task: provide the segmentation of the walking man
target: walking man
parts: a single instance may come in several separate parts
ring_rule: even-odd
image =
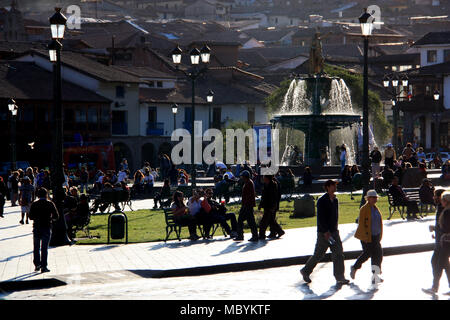
[[[348,284],[349,280],[345,279],[344,274],[345,270],[344,261],[343,248],[338,229],[338,200],[335,194],[337,186],[337,181],[329,180],[324,183],[324,188],[326,192],[317,202],[317,240],[314,253],[309,259],[304,267],[300,271],[303,278],[306,283],[311,283],[310,275],[313,271],[315,267],[323,257],[328,249],[331,248],[334,274],[338,285]]]
[[[44,188],[40,188],[37,192],[38,201],[33,202],[30,209],[29,218],[34,221],[33,228],[34,257],[33,262],[35,266],[35,272],[40,270],[43,273],[51,271],[47,268],[48,246],[50,241],[52,229],[52,222],[58,221],[59,215],[57,209],[54,203],[47,199],[48,191]]]
[[[280,225],[276,221],[276,213],[279,208],[280,194],[278,184],[274,179],[272,175],[265,175],[263,179],[264,181],[264,186],[261,200],[258,209],[264,208],[264,212],[259,228],[259,239],[264,241],[266,237],[265,232],[268,226],[270,226],[270,233],[268,237],[269,239],[273,239],[281,237],[285,233],[282,229]]]
[[[238,219],[237,226],[237,237],[233,240],[240,241],[244,240],[243,233],[243,224],[244,220],[248,220],[247,221],[252,233],[252,237],[248,240],[254,242],[258,241],[258,232],[254,216],[254,209],[252,209],[256,206],[255,195],[255,190],[253,181],[250,178],[250,173],[248,170],[244,170],[241,174],[242,179],[243,177],[244,184],[242,192],[242,203]]]

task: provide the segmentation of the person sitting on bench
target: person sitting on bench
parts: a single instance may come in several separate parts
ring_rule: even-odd
[[[195,217],[188,213],[188,209],[184,203],[183,199],[184,199],[183,193],[177,190],[173,195],[173,202],[171,208],[174,215],[174,219],[177,224],[181,226],[188,226],[189,231],[190,235],[190,240],[194,241],[199,239],[199,237],[196,233],[196,222]]]
[[[393,198],[394,204],[396,206],[406,206],[407,208],[407,219],[419,219],[416,214],[419,213],[419,209],[417,204],[415,200],[410,200],[406,195],[401,186],[398,185],[399,180],[397,176],[395,176],[392,181],[392,185],[390,186],[389,191],[391,194]]]
[[[79,225],[84,224],[89,216],[89,204],[88,197],[83,193],[80,197],[75,210],[70,212],[65,215],[67,225],[68,235],[72,241],[75,237],[75,231],[74,227]]]
[[[206,221],[204,225],[205,236],[209,239],[209,235],[211,227],[214,223],[220,223],[225,232],[230,235],[231,238],[235,238],[237,235],[237,221],[236,217],[234,213],[226,213],[227,210],[224,204],[219,204],[217,201],[213,200],[213,191],[210,187],[205,192],[200,195],[204,197],[201,204],[204,215]],[[227,220],[230,220],[231,227],[228,225]]]
[[[420,187],[419,192],[420,200],[422,204],[430,205],[434,205],[434,187],[430,181],[430,180],[426,178],[422,180],[422,184]]]

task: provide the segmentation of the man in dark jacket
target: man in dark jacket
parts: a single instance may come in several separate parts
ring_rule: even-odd
[[[258,241],[258,232],[254,216],[254,208],[256,204],[255,197],[256,197],[255,192],[254,184],[251,179],[250,172],[245,169],[241,174],[244,184],[242,191],[242,202],[237,224],[237,237],[233,240],[240,241],[244,240],[243,233],[243,223],[246,219],[247,221],[252,233],[252,237],[248,241]]]
[[[349,280],[345,279],[344,275],[345,269],[342,243],[339,235],[338,226],[338,201],[335,195],[337,184],[334,180],[327,180],[324,186],[326,192],[317,202],[317,240],[313,256],[310,257],[305,266],[300,272],[305,282],[310,283],[311,281],[309,276],[317,264],[324,256],[329,247],[331,250],[333,263],[334,275],[338,284],[348,284]]]
[[[48,191],[44,188],[40,188],[37,192],[38,201],[33,202],[30,209],[29,218],[34,221],[33,228],[34,257],[33,262],[35,266],[35,271],[41,270],[42,273],[51,271],[47,267],[48,246],[50,241],[51,236],[52,222],[57,221],[59,217],[57,209],[54,203],[47,199]]]
[[[276,221],[276,213],[279,208],[279,204],[281,196],[278,183],[274,179],[272,175],[267,175],[263,177],[264,181],[264,188],[263,188],[261,201],[258,208],[260,210],[262,207],[264,210],[263,216],[260,223],[259,238],[260,240],[264,240],[266,237],[265,232],[268,226],[270,226],[270,233],[268,238],[272,239],[281,237],[285,233],[282,229],[280,225]]]

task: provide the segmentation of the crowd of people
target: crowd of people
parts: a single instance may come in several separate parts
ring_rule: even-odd
[[[276,220],[276,214],[279,209],[279,204],[281,197],[279,184],[273,175],[265,175],[263,178],[263,188],[261,201],[258,208],[259,210],[263,209],[263,216],[259,225],[259,232],[254,215],[254,208],[256,205],[256,198],[255,185],[252,179],[252,173],[247,170],[240,171],[240,176],[242,183],[242,198],[241,207],[238,219],[234,213],[227,212],[226,202],[213,200],[214,194],[213,189],[209,188],[205,190],[201,189],[193,190],[192,195],[185,204],[183,192],[177,191],[174,192],[172,200],[171,208],[177,223],[183,226],[188,226],[191,240],[195,240],[199,239],[196,230],[196,226],[203,226],[204,234],[206,238],[210,238],[210,231],[213,224],[219,223],[225,232],[232,238],[237,241],[244,240],[243,234],[244,224],[246,220],[252,232],[252,237],[248,240],[253,242],[266,239],[266,229],[270,227],[270,233],[267,237],[272,239],[281,237],[284,233],[281,227]],[[234,176],[224,175],[224,181],[227,179],[233,180]],[[227,223],[230,222],[231,226]]]

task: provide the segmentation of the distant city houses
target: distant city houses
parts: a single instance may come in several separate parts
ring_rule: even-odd
[[[169,153],[173,145],[169,138],[176,127],[191,130],[192,83],[177,70],[170,53],[178,44],[185,54],[179,69],[187,71],[191,67],[188,54],[193,48],[202,48],[206,43],[211,50],[211,60],[206,74],[197,80],[195,89],[196,119],[202,121],[204,131],[211,127],[223,129],[235,122],[244,122],[249,125],[269,123],[271,116],[265,100],[279,88],[282,81],[291,78],[293,74],[306,74],[311,40],[318,32],[321,36],[325,63],[344,68],[352,73],[362,73],[362,48],[361,33],[357,20],[363,4],[355,2],[324,5],[325,1],[304,0],[300,1],[184,0],[148,1],[138,0],[82,1],[61,1],[64,13],[70,4],[80,7],[82,25],[80,29],[68,29],[63,41],[62,64],[64,123],[64,141],[68,143],[96,142],[113,145],[116,166],[126,157],[132,169],[140,168],[145,160],[158,166],[158,153]],[[408,86],[403,88],[397,106],[399,111],[398,136],[402,144],[413,140],[429,151],[438,143],[442,149],[448,149],[450,132],[450,19],[441,12],[449,12],[448,1],[416,1],[413,6],[399,0],[380,4],[382,25],[374,30],[369,49],[369,88],[379,94],[384,106],[384,114],[389,121],[393,118],[392,98],[383,87],[383,78],[396,76],[409,78]],[[31,159],[41,166],[50,162],[52,103],[52,69],[46,46],[50,38],[48,19],[54,9],[53,1],[42,0],[38,1],[0,0],[0,88],[2,134],[9,135],[10,122],[5,103],[13,97],[19,106],[17,148],[18,160]],[[208,104],[206,97],[210,90],[214,92],[214,101]],[[2,141],[2,148],[8,148],[9,141]],[[37,147],[30,149],[27,144],[33,141]],[[176,115],[171,111],[174,104],[178,106]],[[4,152],[2,161],[10,161]],[[437,91],[440,99],[433,100]]]

